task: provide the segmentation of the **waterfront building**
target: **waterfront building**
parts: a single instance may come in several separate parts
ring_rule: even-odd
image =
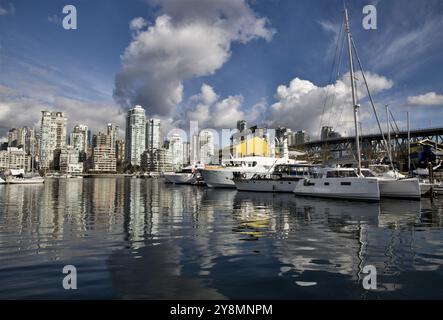
[[[113,135],[103,133],[99,133],[93,136],[93,142],[92,155],[90,163],[90,172],[105,172],[112,173],[116,172],[116,168],[117,162],[116,160],[115,149],[112,144]]]
[[[39,164],[41,169],[48,169],[55,166],[56,161],[55,157],[59,152],[66,144],[66,127],[67,119],[62,112],[56,112],[42,111],[41,125],[40,130],[40,148]]]
[[[7,147],[15,147],[21,149],[25,151],[27,155],[30,155],[33,149],[35,150],[37,141],[36,142],[36,137],[35,130],[26,126],[17,129],[13,127],[8,133],[8,141],[5,149],[5,151]]]
[[[128,164],[139,166],[141,163],[141,156],[145,149],[145,137],[146,131],[145,110],[141,106],[137,106],[128,111],[126,118],[126,144],[125,159]]]
[[[38,153],[38,139],[36,130],[33,128],[27,128],[26,126],[25,138],[25,142],[24,147],[25,151],[28,155],[32,155],[34,158]]]
[[[79,161],[79,150],[75,148],[72,146],[66,146],[61,149],[59,159],[59,164],[60,172],[70,174],[78,174],[83,172],[83,163]]]
[[[184,141],[183,144],[183,155],[182,157],[183,161],[183,165],[187,165],[191,163],[190,160],[190,143],[188,141]]]
[[[8,147],[7,150],[0,151],[0,172],[9,169],[23,169],[26,171],[31,171],[31,156],[27,155],[24,149],[20,149],[15,147]]]
[[[79,152],[79,160],[83,162],[84,161],[86,161],[88,148],[88,126],[81,124],[79,124],[74,127],[72,132],[70,136],[70,146],[71,146]]]
[[[156,149],[161,148],[163,140],[162,136],[162,132],[161,121],[162,120],[153,118],[146,121],[146,147],[145,145],[146,150],[151,151],[155,150]]]
[[[165,148],[154,149],[152,152],[147,150],[142,154],[142,167],[146,170],[150,172],[160,173],[162,172],[173,171],[172,163],[169,150]]]
[[[231,148],[230,146],[232,156],[236,158],[240,157],[253,156],[274,156],[274,154],[271,150],[273,145],[272,141],[268,141],[271,139],[267,128],[261,128],[254,126],[240,132],[234,133],[231,137]]]
[[[118,128],[120,128],[116,125],[111,123],[108,123],[107,126],[107,133],[110,137],[110,142],[111,146],[115,149],[116,148],[116,144],[118,137]]]
[[[203,130],[200,132],[199,139],[200,161],[203,164],[210,164],[215,154],[214,137],[214,133],[209,130]]]
[[[115,151],[116,155],[117,166],[119,166],[123,164],[125,160],[125,141],[121,139],[118,139],[116,142],[116,147]]]
[[[169,148],[168,148],[170,155],[171,163],[174,171],[180,171],[182,168],[184,163],[183,158],[183,141],[180,135],[176,134],[172,134],[169,140]]]
[[[190,163],[193,164],[200,162],[200,155],[199,140],[199,136],[198,134],[194,134],[191,136],[190,145]]]

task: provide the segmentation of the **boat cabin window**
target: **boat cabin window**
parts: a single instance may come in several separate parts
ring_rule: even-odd
[[[375,175],[369,170],[361,170],[361,174],[362,173],[364,177],[375,177]]]
[[[329,178],[344,178],[353,177],[357,177],[357,176],[354,170],[336,170],[334,171],[328,171],[326,177]]]

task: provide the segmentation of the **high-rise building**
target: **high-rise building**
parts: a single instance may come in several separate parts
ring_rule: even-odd
[[[310,141],[310,138],[308,134],[305,130],[300,130],[291,134],[291,139],[288,140],[288,144],[291,146],[298,146],[306,143]]]
[[[146,125],[146,150],[148,150],[152,151],[156,149],[161,148],[163,140],[162,135],[161,120],[152,118],[152,119],[147,120]]]
[[[86,159],[86,157],[88,149],[88,127],[85,125],[79,124],[74,127],[72,132],[70,136],[70,146],[71,146],[77,150],[79,154],[79,160],[83,163]]]
[[[25,143],[24,147],[25,151],[28,155],[32,155],[34,158],[38,153],[38,141],[35,129],[33,128],[27,128],[25,135]]]
[[[200,162],[200,155],[199,140],[199,136],[198,134],[194,134],[191,136],[190,147],[190,162],[191,164],[195,164]]]
[[[26,127],[19,128],[17,134],[17,147],[25,149],[26,141],[26,136],[29,129],[25,126]]]
[[[113,138],[111,134],[99,133],[93,136],[93,140],[92,157],[89,171],[94,172],[116,172],[116,164],[117,164],[114,145],[112,144]]]
[[[8,131],[8,147],[18,147],[18,130],[15,128],[13,128]]]
[[[125,160],[125,141],[121,139],[118,139],[116,142],[116,151],[115,149],[117,165],[119,166],[122,165]]]
[[[172,166],[175,171],[180,171],[183,166],[183,141],[180,135],[176,134],[172,134],[169,140],[169,150]]]
[[[321,141],[325,141],[330,139],[337,138],[341,136],[339,133],[334,131],[332,127],[328,126],[323,126],[321,130]]]
[[[190,160],[190,143],[188,141],[184,141],[186,142],[183,142],[183,155],[182,157],[183,161],[183,165],[187,165],[191,163]]]
[[[214,140],[214,136],[212,132],[208,130],[203,130],[200,132],[199,139],[200,160],[202,164],[207,164],[211,163],[215,153]]]
[[[66,144],[66,127],[67,119],[62,112],[56,112],[42,111],[41,125],[40,132],[40,155],[39,160],[40,168],[47,169],[53,167],[57,161],[54,158],[57,150],[60,151]]]
[[[126,118],[126,139],[125,143],[126,145],[125,160],[132,165],[141,165],[141,155],[145,150],[145,139],[146,129],[145,110],[141,106],[137,106],[128,111]]]
[[[116,125],[111,123],[108,123],[107,126],[107,133],[111,138],[111,145],[115,148],[116,148],[116,144],[118,137],[118,128],[120,128]]]

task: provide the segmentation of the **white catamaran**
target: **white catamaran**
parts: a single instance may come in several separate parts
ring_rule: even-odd
[[[298,195],[321,197],[337,198],[361,200],[376,201],[380,200],[380,193],[378,179],[374,177],[366,177],[362,174],[361,157],[358,114],[359,106],[357,102],[357,96],[354,72],[353,58],[351,44],[351,35],[349,25],[347,9],[345,9],[344,14],[347,38],[352,98],[353,109],[354,113],[355,139],[358,164],[357,168],[322,168],[310,178],[299,181],[294,189],[294,193]]]

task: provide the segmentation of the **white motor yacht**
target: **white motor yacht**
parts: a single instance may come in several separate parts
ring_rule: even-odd
[[[237,189],[241,191],[276,192],[293,192],[298,181],[309,177],[309,171],[312,166],[303,161],[301,161],[295,164],[284,164],[276,165],[271,174],[256,174],[250,179],[240,177],[242,176],[235,171],[233,180]]]
[[[284,158],[279,158],[255,156],[250,157],[234,158],[226,161],[219,166],[205,166],[205,168],[200,171],[207,186],[215,188],[235,188],[236,186],[233,180],[234,176],[233,173],[236,172],[241,175],[244,180],[252,177],[255,174],[263,173],[264,174],[270,173],[273,167],[280,164],[294,164],[295,160]]]
[[[180,172],[165,172],[163,175],[166,181],[173,184],[198,184],[202,179],[201,180],[201,175],[199,171],[199,167],[191,165],[182,169]]]

